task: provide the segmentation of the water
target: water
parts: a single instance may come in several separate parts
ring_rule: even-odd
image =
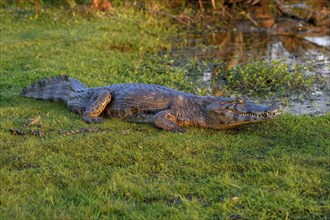
[[[281,7],[283,14],[287,13],[287,16],[276,17],[262,8],[253,9],[249,14],[258,13],[262,13],[262,19],[258,14],[254,17],[236,20],[235,24],[227,25],[227,27],[214,28],[198,33],[190,32],[181,34],[179,38],[179,44],[185,48],[174,52],[175,56],[180,56],[197,60],[217,59],[226,63],[228,69],[240,64],[245,64],[259,60],[264,60],[268,62],[272,60],[280,60],[290,65],[301,64],[310,67],[306,74],[312,74],[323,80],[322,83],[317,83],[313,85],[312,92],[308,97],[301,97],[294,94],[288,98],[290,104],[286,107],[285,112],[298,115],[305,114],[315,115],[324,114],[330,111],[330,39],[328,26],[323,17],[316,17],[327,11],[329,21],[330,13],[328,9],[323,1],[290,1],[293,3],[285,3],[285,0]],[[212,70],[205,70],[200,80],[203,80],[209,87],[212,94]]]

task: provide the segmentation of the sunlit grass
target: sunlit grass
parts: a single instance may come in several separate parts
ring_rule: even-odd
[[[248,95],[265,97],[274,95],[280,97],[285,97],[294,94],[307,94],[311,92],[311,87],[316,81],[316,77],[310,75],[306,75],[307,68],[302,65],[296,65],[290,68],[289,65],[275,60],[269,63],[263,61],[255,62],[242,66],[236,66],[235,68],[226,71],[222,70],[220,78],[224,80],[227,90],[240,91],[240,92]]]
[[[329,212],[329,158],[330,114],[317,117],[283,115],[277,120],[226,131],[191,128],[184,134],[167,133],[148,124],[127,123],[116,119],[109,119],[103,124],[94,126],[109,130],[105,132],[83,133],[65,136],[59,133],[60,129],[67,130],[88,127],[79,116],[71,112],[62,104],[28,99],[19,97],[21,88],[40,78],[65,73],[80,80],[89,86],[98,86],[122,82],[152,82],[190,91],[193,84],[186,79],[184,70],[172,68],[161,69],[163,64],[154,62],[153,54],[161,48],[171,46],[166,41],[166,37],[173,33],[167,21],[129,10],[119,10],[109,17],[90,17],[70,16],[52,10],[37,19],[20,15],[3,8],[1,12],[1,53],[0,82],[1,89],[0,160],[0,219],[72,219],[120,218],[143,219],[172,218],[176,219],[231,218],[265,219],[274,218],[315,218],[326,219]],[[41,129],[45,131],[45,137],[11,135],[9,128],[30,129]],[[24,125],[29,117],[41,116],[41,127]]]

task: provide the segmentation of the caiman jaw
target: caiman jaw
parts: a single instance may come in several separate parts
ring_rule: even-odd
[[[244,124],[255,123],[274,118],[281,114],[282,108],[282,106],[280,105],[273,104],[273,105],[267,108],[260,107],[259,111],[253,112],[246,111],[248,112],[239,111],[234,109],[226,109],[225,111],[225,115],[233,119],[227,124],[228,126],[233,127]]]
[[[274,104],[270,106],[258,105],[254,103],[250,102],[248,103],[244,103],[240,108],[238,105],[234,106],[226,106],[224,109],[223,107],[216,109],[215,114],[211,116],[210,121],[214,121],[212,127],[218,129],[227,129],[236,127],[241,125],[260,122],[266,120],[272,119],[277,117],[281,113],[282,109],[282,105]]]
[[[277,115],[281,114],[281,111],[274,112],[270,112],[258,113],[260,114],[256,113],[252,113],[248,112],[249,113],[243,112],[235,112],[234,110],[234,115],[235,113],[237,114],[245,116],[254,116],[258,118],[262,117],[266,118],[270,116],[270,118],[276,117]]]

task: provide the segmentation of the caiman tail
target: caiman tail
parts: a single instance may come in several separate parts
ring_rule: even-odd
[[[22,96],[27,97],[38,99],[54,101],[58,101],[66,103],[68,102],[71,92],[76,92],[81,91],[87,89],[83,84],[76,80],[65,75],[54,77],[50,78],[42,79],[34,83],[33,84],[22,89],[21,94]]]

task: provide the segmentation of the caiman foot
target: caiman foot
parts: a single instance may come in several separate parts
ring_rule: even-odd
[[[104,90],[98,92],[92,97],[91,101],[86,110],[83,114],[83,120],[90,124],[93,123],[103,123],[103,119],[100,117],[98,117],[104,110],[108,104],[109,103],[110,103],[112,97],[111,96],[108,91]]]
[[[187,131],[179,126],[174,122],[175,118],[169,109],[168,111],[163,111],[156,114],[153,121],[155,125],[156,126],[164,130],[174,132],[178,132],[183,133]]]

